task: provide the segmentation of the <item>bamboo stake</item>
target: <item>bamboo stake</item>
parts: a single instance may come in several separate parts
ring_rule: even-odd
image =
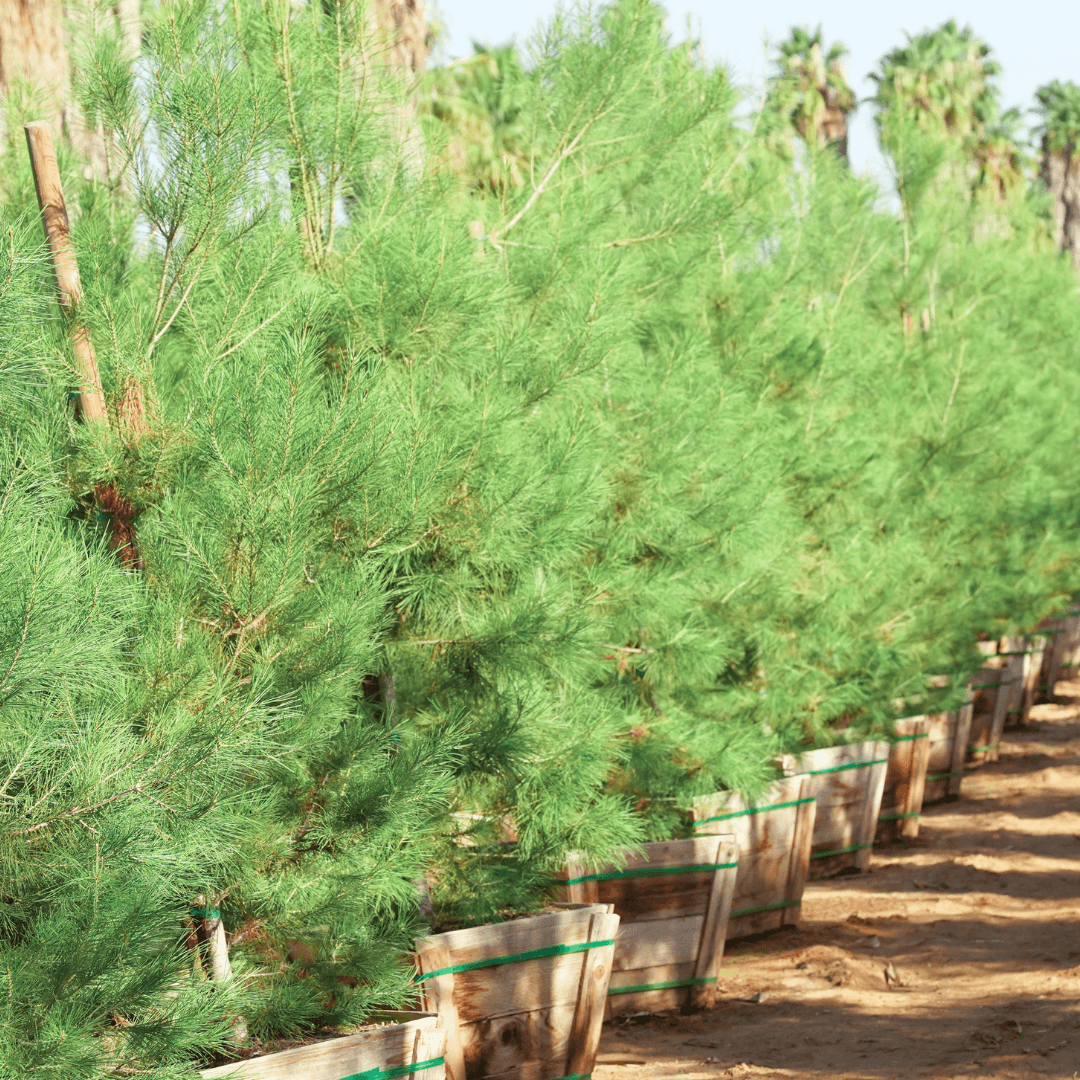
[[[87,422],[109,424],[94,348],[87,328],[78,317],[78,308],[83,298],[74,249],[70,236],[70,226],[49,125],[45,121],[27,123],[24,127],[45,234],[50,248],[60,304],[69,314],[69,331],[77,366],[83,381],[78,397],[81,415]]]

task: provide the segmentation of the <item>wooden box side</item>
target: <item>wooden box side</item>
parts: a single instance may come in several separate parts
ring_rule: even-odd
[[[812,878],[827,877],[853,866],[861,870],[868,869],[889,757],[889,743],[874,741],[808,751],[796,757],[788,756],[784,758],[784,770],[793,775],[806,775],[815,778],[817,803],[810,874]]]
[[[875,840],[882,843],[904,838],[917,837],[930,755],[931,721],[925,715],[897,721],[894,726],[894,739],[890,745],[888,766]]]
[[[448,1030],[446,1065],[448,1080],[462,1080],[499,1075],[522,1076],[595,1058],[619,920],[605,904],[590,906],[506,923],[449,932],[416,941],[425,1001],[443,1016]],[[567,1067],[558,1077],[582,1070]]]
[[[720,792],[694,799],[695,829],[701,832],[729,830],[738,844],[739,866],[734,884],[726,940],[779,928],[798,921],[815,810],[813,783],[800,775],[775,782],[755,805],[747,805],[742,798],[732,792]]]

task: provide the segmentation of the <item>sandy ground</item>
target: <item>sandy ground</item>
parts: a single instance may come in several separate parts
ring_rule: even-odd
[[[1035,707],[1030,727],[1006,733],[1000,759],[967,775],[960,800],[926,808],[919,839],[875,850],[871,872],[812,884],[806,889],[802,927],[733,943],[725,954],[716,1009],[696,1015],[663,1014],[606,1023],[593,1080],[713,1080],[717,1078],[867,1080],[1052,1077],[1080,1078],[1080,682],[1057,684],[1058,703]]]

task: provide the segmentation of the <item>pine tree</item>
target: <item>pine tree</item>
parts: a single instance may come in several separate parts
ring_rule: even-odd
[[[111,424],[75,426],[65,410],[70,373],[55,360],[40,364],[39,386],[25,408],[27,436],[9,435],[13,490],[48,490],[52,530],[27,535],[26,557],[13,563],[13,600],[4,607],[19,661],[18,621],[30,617],[24,573],[51,544],[60,550],[42,598],[69,622],[43,621],[30,643],[64,635],[94,669],[82,687],[77,664],[59,654],[52,696],[42,690],[41,645],[12,691],[30,695],[36,729],[10,721],[7,756],[13,784],[28,761],[35,779],[12,803],[5,861],[24,860],[10,891],[19,911],[4,942],[10,964],[34,971],[11,999],[3,1033],[24,1076],[47,1065],[68,1075],[100,1075],[104,1068],[152,1068],[156,1075],[189,1075],[195,1057],[224,1049],[245,1025],[254,1048],[303,1033],[355,1024],[374,1006],[411,1000],[411,971],[400,957],[419,925],[416,885],[447,790],[449,747],[374,707],[363,695],[364,677],[379,670],[389,599],[389,550],[408,540],[440,458],[436,440],[404,420],[376,355],[335,346],[329,312],[334,293],[304,269],[303,234],[288,221],[291,199],[266,181],[269,162],[288,159],[289,116],[268,68],[237,63],[242,43],[215,10],[188,5],[166,9],[148,27],[144,93],[114,39],[100,39],[82,91],[115,133],[131,186],[117,202],[71,199],[85,292],[82,314],[97,346]],[[11,335],[15,360],[66,350],[62,325],[45,319],[43,277],[17,327],[40,326],[42,342]],[[142,571],[123,573],[103,548],[109,524],[98,494],[108,486],[133,535]],[[228,969],[187,943],[219,913],[227,933]],[[137,432],[115,422],[133,380],[147,403],[146,425]],[[373,158],[399,153],[385,129],[364,140]],[[31,511],[13,498],[11,521]],[[9,205],[11,221],[32,210]],[[82,725],[79,742],[60,737]]]

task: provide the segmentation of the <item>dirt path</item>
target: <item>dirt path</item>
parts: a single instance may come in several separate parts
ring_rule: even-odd
[[[664,1015],[606,1024],[594,1080],[716,1080],[721,1077],[754,1080],[885,1080],[1080,1076],[1080,687],[1080,683],[1058,683],[1059,704],[1038,706],[1028,729],[1006,733],[1000,760],[966,777],[961,800],[926,808],[918,841],[876,850],[870,874],[811,884],[805,893],[802,928],[734,944],[725,954],[717,1009],[697,1016]],[[884,975],[890,964],[898,983]]]

